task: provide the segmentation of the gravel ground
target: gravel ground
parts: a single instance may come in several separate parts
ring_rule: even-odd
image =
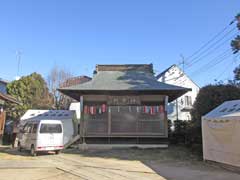
[[[75,180],[76,179],[99,179],[103,180],[118,179],[123,180],[130,179],[143,180],[147,179],[160,180],[204,180],[226,180],[240,180],[240,175],[223,169],[219,167],[212,166],[201,161],[199,157],[192,154],[186,149],[182,147],[171,147],[167,149],[147,149],[149,150],[131,149],[103,150],[90,150],[83,152],[76,150],[67,150],[63,153],[59,155],[49,154],[51,155],[44,154],[34,157],[29,156],[27,152],[20,153],[13,149],[0,149],[0,180],[11,180],[15,179],[20,180],[42,180],[46,179],[51,180],[56,179],[60,180],[69,179]]]

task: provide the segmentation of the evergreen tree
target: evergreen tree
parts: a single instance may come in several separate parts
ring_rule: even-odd
[[[21,78],[21,79],[13,81],[7,85],[7,92],[12,96],[18,99],[21,103],[20,105],[12,104],[6,104],[6,108],[8,109],[8,116],[13,119],[17,119],[21,116],[29,109],[51,109],[53,105],[53,98],[51,94],[50,94],[46,83],[40,74],[34,73],[33,73],[29,75]]]

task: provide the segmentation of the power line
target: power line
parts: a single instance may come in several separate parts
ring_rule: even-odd
[[[231,54],[228,53],[232,51],[229,49],[226,51],[225,51],[216,57],[214,58],[209,62],[201,67],[197,70],[192,73],[192,76],[197,74],[198,75],[202,73],[207,71],[216,65],[232,55],[232,53],[229,53]]]
[[[217,56],[213,58],[206,64],[204,64],[204,65],[193,72],[191,73],[193,74],[197,72],[201,72],[200,71],[205,69],[210,65],[212,65],[210,64],[216,60],[218,60],[224,57],[225,57],[225,55],[230,53],[231,51],[231,49],[229,49],[225,50],[225,51],[221,53]]]
[[[202,50],[207,46],[219,36],[223,33],[232,25],[234,21],[231,21],[230,24],[225,27],[212,38],[201,46],[198,50],[197,50],[191,55],[187,58],[185,59],[190,59],[200,52]],[[234,27],[230,32],[234,29],[236,28]]]
[[[209,48],[203,53],[204,55],[197,58],[195,58],[191,61],[193,62],[189,64],[188,67],[185,68],[188,68],[192,66],[201,60],[205,58],[214,52],[221,47],[227,42],[228,42],[234,38],[237,34],[236,32],[235,34],[221,43],[222,44],[217,45],[217,43],[218,43],[226,37],[221,38],[220,40],[216,42]],[[215,46],[216,45],[218,46]],[[205,53],[207,54],[204,54]]]
[[[232,68],[232,66],[234,62],[234,60],[226,66],[223,71],[214,78],[214,80],[217,80],[221,77],[231,68]]]
[[[191,75],[193,76],[200,75],[198,74],[204,73],[216,65],[224,60],[226,60],[224,59],[228,57],[231,56],[226,54],[213,64],[211,64],[212,62],[207,64],[203,66],[197,71],[196,71]]]

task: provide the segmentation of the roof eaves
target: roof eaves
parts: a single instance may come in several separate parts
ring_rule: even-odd
[[[0,93],[0,99],[3,99],[4,101],[8,101],[12,103],[19,104],[21,104],[18,100],[11,96],[6,94]]]

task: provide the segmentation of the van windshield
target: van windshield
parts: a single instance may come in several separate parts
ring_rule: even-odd
[[[61,124],[49,124],[43,123],[45,124],[41,124],[40,131],[40,133],[62,133],[62,128]]]

